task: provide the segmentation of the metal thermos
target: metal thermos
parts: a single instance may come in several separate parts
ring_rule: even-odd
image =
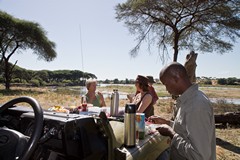
[[[135,119],[136,115],[136,105],[134,104],[126,104],[125,108],[124,123],[124,145],[127,147],[134,147],[136,143],[136,123]]]
[[[117,89],[114,89],[112,94],[111,95],[110,113],[110,116],[117,116],[118,112],[119,104],[119,94]]]
[[[82,95],[81,98],[81,104],[86,103],[87,103],[86,100],[86,95]]]

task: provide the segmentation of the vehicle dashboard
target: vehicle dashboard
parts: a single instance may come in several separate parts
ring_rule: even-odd
[[[39,140],[37,149],[33,154],[31,159],[36,160],[40,159],[44,160],[51,159],[67,160],[84,159],[106,159],[107,151],[107,140],[102,134],[94,118],[90,116],[85,115],[73,114],[60,113],[56,112],[44,111],[44,123],[42,131],[40,140]],[[7,127],[18,131],[25,135],[30,137],[33,131],[34,121],[34,113],[32,109],[27,107],[17,106],[13,106],[0,114],[0,127],[6,126]]]

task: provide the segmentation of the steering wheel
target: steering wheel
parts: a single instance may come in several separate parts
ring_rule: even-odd
[[[0,155],[0,159],[4,159],[2,157],[6,156],[6,154],[7,150],[11,150],[10,155],[12,157],[15,159],[22,160],[28,160],[36,148],[37,146],[38,141],[41,135],[43,126],[43,113],[42,109],[40,105],[34,98],[28,97],[20,97],[12,100],[4,104],[0,107],[0,114],[5,110],[14,105],[18,103],[26,102],[27,103],[33,108],[34,114],[34,129],[31,136],[29,140],[28,141],[28,137],[26,141],[26,136],[19,132],[15,130],[9,129],[5,127],[1,127],[0,130],[0,151],[2,152]]]

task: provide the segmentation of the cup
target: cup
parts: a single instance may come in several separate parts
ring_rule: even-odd
[[[87,103],[83,103],[81,107],[81,111],[84,112],[88,111],[87,110]]]

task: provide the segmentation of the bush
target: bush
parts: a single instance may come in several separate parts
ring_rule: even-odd
[[[11,82],[14,83],[21,83],[21,82],[20,78],[14,78],[14,80],[13,78]]]
[[[38,87],[40,86],[40,84],[39,80],[35,79],[34,79],[29,82],[33,85],[31,86]]]
[[[204,83],[204,84],[208,85],[212,85],[212,81],[208,79],[209,80],[205,80]]]
[[[4,83],[4,79],[1,75],[0,78],[0,83]]]
[[[216,101],[212,103],[214,111],[214,114],[223,114],[227,112],[237,112],[235,111],[240,110],[240,105],[237,105],[230,102],[230,104],[226,99],[222,98],[218,98],[220,99],[216,99]]]
[[[226,85],[227,84],[227,80],[223,78],[219,78],[221,79],[218,79],[218,84],[222,85]]]

